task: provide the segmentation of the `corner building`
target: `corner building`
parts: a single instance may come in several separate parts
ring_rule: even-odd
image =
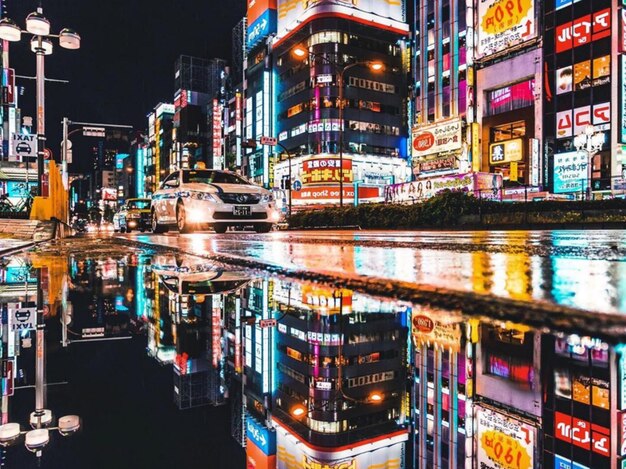
[[[291,156],[291,181],[294,188],[292,194],[294,206],[333,203],[339,203],[340,173],[343,173],[343,203],[353,203],[356,192],[360,201],[382,200],[383,187],[387,184],[404,181],[408,178],[406,129],[408,56],[405,45],[405,38],[408,32],[403,3],[372,1],[311,1],[279,0],[277,6],[278,19],[277,34],[271,44],[274,61],[276,134],[278,141],[288,149]],[[284,154],[275,163],[275,186],[289,176],[289,167]],[[343,120],[340,115],[340,73],[344,70]],[[367,63],[382,63],[383,70],[372,70]],[[343,171],[339,170],[339,159],[343,159]],[[342,140],[343,158],[338,158]],[[293,53],[300,50],[301,58]]]

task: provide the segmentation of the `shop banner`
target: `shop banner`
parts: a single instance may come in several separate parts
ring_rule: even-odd
[[[588,159],[585,153],[574,151],[554,155],[554,170],[553,174],[554,180],[554,193],[557,194],[579,192],[586,190],[588,171]]]
[[[535,11],[535,0],[518,0],[514,2],[507,0],[478,0],[478,20],[477,31],[478,35],[477,54],[480,58],[492,55],[535,38],[537,34]]]
[[[345,157],[341,160],[336,157],[326,157],[324,158],[313,158],[303,161],[302,170],[300,174],[300,178],[303,186],[325,184],[323,183],[338,184],[343,175],[343,183],[351,184],[353,180],[353,167],[351,158]]]
[[[338,203],[340,192],[338,184],[333,186],[315,187],[308,187],[299,191],[292,191],[292,199],[310,202],[327,203]],[[381,188],[377,187],[358,187],[358,192],[359,200],[368,199],[376,199],[381,196],[380,192]],[[344,184],[343,193],[343,199],[344,203],[351,203],[354,198],[354,185]]]
[[[412,154],[413,158],[420,158],[445,152],[458,151],[462,149],[462,122],[460,118],[455,118],[430,124],[415,126],[412,133]]]
[[[484,469],[534,469],[534,449],[537,431],[536,427],[523,422],[513,416],[491,410],[480,406],[476,406],[478,451],[477,452],[477,466]]]
[[[398,203],[411,203],[423,201],[445,190],[461,191],[473,194],[477,197],[484,199],[501,200],[502,190],[502,175],[493,173],[468,173],[426,178],[407,183],[390,185],[385,187],[385,202]]]
[[[554,459],[554,469],[591,469],[587,466],[582,465],[564,457],[557,454],[555,454]]]
[[[609,429],[569,415],[559,412],[554,412],[554,432],[556,438],[569,443],[604,456],[610,457],[610,441],[611,433]]]
[[[490,164],[495,165],[523,161],[523,156],[524,142],[522,138],[514,139],[495,143],[490,145]]]
[[[611,32],[611,9],[607,8],[589,15],[582,16],[573,21],[562,24],[555,28],[555,49],[557,53],[563,52],[589,43],[610,36]]]

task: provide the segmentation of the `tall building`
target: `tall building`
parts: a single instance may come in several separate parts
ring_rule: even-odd
[[[174,119],[175,117],[173,105],[168,103],[159,103],[152,112],[148,114],[148,133],[147,131],[148,144],[145,155],[145,177],[144,190],[147,195],[151,194],[159,187],[160,181],[164,179],[169,173],[179,165],[178,155],[174,150],[173,143],[175,139]]]
[[[178,58],[175,65],[175,77],[173,150],[177,164],[181,167],[194,164],[200,160],[212,167],[214,144],[213,126],[214,98],[221,100],[226,88],[226,62],[221,59],[205,59],[183,55]]]
[[[274,72],[265,79],[275,88],[270,91],[274,108],[270,110],[271,122],[269,127],[291,156],[291,182],[295,185],[292,194],[295,206],[340,202],[340,178],[343,174],[343,200],[351,204],[354,200],[369,201],[381,200],[385,184],[404,182],[408,178],[406,129],[408,53],[405,40],[408,32],[403,3],[334,1],[297,2],[282,0],[277,3],[277,33],[270,42],[272,56],[262,61],[251,52],[247,60]],[[276,160],[274,184],[288,176],[290,169],[283,151]],[[246,108],[246,116],[262,117]],[[383,65],[381,70],[371,64]]]
[[[544,73],[543,106],[543,135],[545,140],[542,150],[544,165],[543,183],[554,193],[572,196],[584,196],[589,187],[587,179],[591,176],[591,188],[595,197],[601,197],[613,190],[626,189],[626,158],[623,145],[626,141],[624,82],[626,78],[626,68],[622,2],[582,0],[544,1],[542,15],[546,18],[544,25],[542,69]],[[584,134],[589,128],[601,138],[601,145],[590,153],[585,151],[577,152],[576,137]]]

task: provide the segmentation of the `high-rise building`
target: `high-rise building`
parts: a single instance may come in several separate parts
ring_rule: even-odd
[[[590,187],[595,197],[602,197],[612,191],[626,189],[626,98],[624,92],[626,69],[623,2],[580,0],[542,1],[543,8],[540,12],[544,25],[542,62],[537,65],[544,73],[543,87],[536,89],[538,99],[542,96],[543,115],[541,131],[545,140],[541,150],[543,166],[542,182],[553,193],[581,197],[591,196]],[[585,143],[595,132],[598,145],[589,152],[584,148],[578,151],[577,143]],[[591,188],[587,182],[591,177]]]
[[[174,111],[174,105],[166,103],[159,103],[152,112],[148,114],[148,130],[147,135],[148,139],[144,162],[145,162],[145,179],[144,190],[147,195],[152,194],[158,187],[161,181],[173,170],[179,166],[178,156],[173,150],[173,144],[175,132],[173,127]]]
[[[270,123],[265,127],[273,130],[280,143],[290,152],[293,205],[313,205],[329,203],[382,200],[384,185],[402,182],[408,179],[406,128],[408,53],[405,40],[408,32],[403,2],[332,1],[297,2],[282,0],[277,2],[277,33],[270,42],[272,55],[261,61],[260,56],[250,52],[247,66],[262,66],[267,72],[265,81],[270,84],[273,107],[269,112]],[[285,152],[281,150],[280,158],[275,158],[274,186],[290,174]],[[246,108],[246,115],[258,121],[266,116]],[[265,169],[269,169],[270,161],[264,156]],[[263,181],[269,185],[271,175]],[[344,193],[340,196],[339,189],[342,184]]]
[[[213,167],[213,154],[214,138],[210,116],[213,111],[213,98],[221,99],[226,89],[226,62],[221,59],[205,59],[183,55],[178,58],[175,65],[174,125],[174,158],[182,168],[200,161],[207,163],[209,167]]]

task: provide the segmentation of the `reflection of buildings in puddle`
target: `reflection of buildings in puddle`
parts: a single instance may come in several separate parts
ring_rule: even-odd
[[[280,313],[276,330],[276,383],[273,419],[313,445],[333,448],[389,434],[399,430],[407,437],[402,425],[408,412],[405,389],[407,341],[407,307],[391,303],[382,308],[380,302],[344,289],[331,289],[317,285],[304,284],[291,286],[280,282],[274,282],[274,300]],[[369,396],[378,396],[376,402]]]
[[[412,324],[414,373],[415,465],[421,468],[482,467],[507,467],[505,458],[508,448],[521,467],[536,467],[542,460],[546,465],[550,461],[575,461],[582,467],[607,468],[616,466],[610,435],[611,422],[619,417],[620,404],[610,397],[625,377],[625,370],[609,345],[597,339],[572,335],[548,334],[523,325],[464,318],[445,311],[416,307],[413,312]],[[589,436],[582,444],[577,438],[587,430]],[[573,434],[568,429],[579,428]]]
[[[222,405],[228,395],[226,384],[225,353],[223,335],[225,309],[231,295],[235,295],[251,281],[249,275],[241,272],[226,271],[211,264],[196,262],[189,258],[167,258],[159,257],[153,265],[152,272],[156,276],[153,313],[149,319],[149,347],[156,349],[167,347],[167,358],[173,363],[174,379],[174,400],[179,408],[189,408],[207,404]],[[166,337],[172,339],[168,344],[163,343]]]

